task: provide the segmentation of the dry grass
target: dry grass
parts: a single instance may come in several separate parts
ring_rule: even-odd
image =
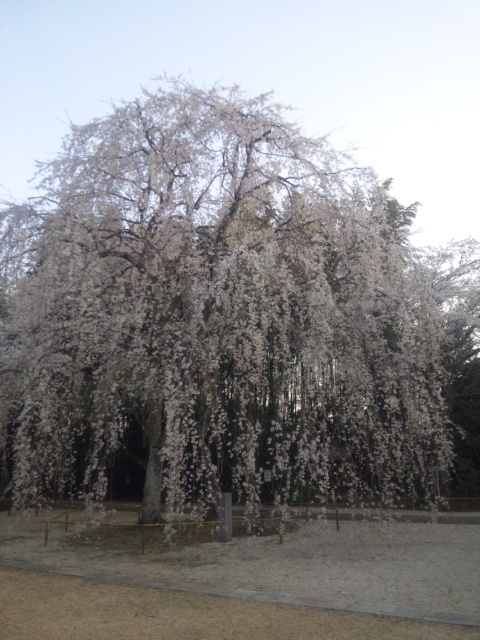
[[[475,629],[342,612],[325,611],[265,603],[258,603],[187,593],[168,592],[151,589],[106,584],[62,576],[0,569],[0,621],[1,637],[10,640],[130,640],[137,637],[143,640],[248,640],[265,637],[274,640],[301,640],[306,639],[345,640],[384,639],[407,640],[480,640],[480,631]]]

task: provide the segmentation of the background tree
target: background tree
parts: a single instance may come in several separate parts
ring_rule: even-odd
[[[441,343],[443,364],[448,374],[448,380],[444,387],[444,391],[450,418],[459,428],[455,436],[455,447],[457,454],[453,479],[453,491],[460,496],[477,497],[480,492],[480,416],[479,410],[480,396],[479,358],[480,350],[480,243],[471,238],[458,242],[451,242],[445,248],[427,250],[423,257],[423,263],[438,305],[442,307],[444,327],[443,338]]]

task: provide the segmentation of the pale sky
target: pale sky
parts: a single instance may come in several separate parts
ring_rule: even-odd
[[[415,243],[436,245],[471,235],[480,241],[480,107],[480,0],[236,0],[0,0],[0,197],[21,201],[33,194],[28,180],[34,176],[34,160],[47,160],[57,153],[70,120],[79,125],[108,112],[110,100],[132,99],[139,94],[140,85],[151,86],[154,74],[181,75],[201,86],[238,84],[251,95],[273,90],[278,101],[296,108],[295,116],[310,136],[331,133],[331,142],[338,148],[357,147],[356,156],[362,164],[371,164],[382,179],[394,177],[393,193],[405,206],[415,201],[422,203],[416,226],[423,228]]]

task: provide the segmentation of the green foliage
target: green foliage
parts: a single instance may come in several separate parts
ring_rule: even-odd
[[[387,200],[386,209],[386,219],[388,230],[385,231],[385,235],[389,236],[394,242],[403,243],[407,241],[411,227],[417,214],[420,203],[416,202],[407,206],[401,205],[396,198],[391,198]]]
[[[457,372],[450,391],[452,399],[451,419],[461,428],[461,433],[457,433],[455,440],[456,457],[452,488],[455,495],[463,497],[480,497],[480,359],[476,358],[463,364]]]

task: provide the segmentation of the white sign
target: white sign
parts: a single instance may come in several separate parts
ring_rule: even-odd
[[[273,481],[272,480],[272,474],[271,470],[265,470],[264,473],[264,481],[265,483]]]

